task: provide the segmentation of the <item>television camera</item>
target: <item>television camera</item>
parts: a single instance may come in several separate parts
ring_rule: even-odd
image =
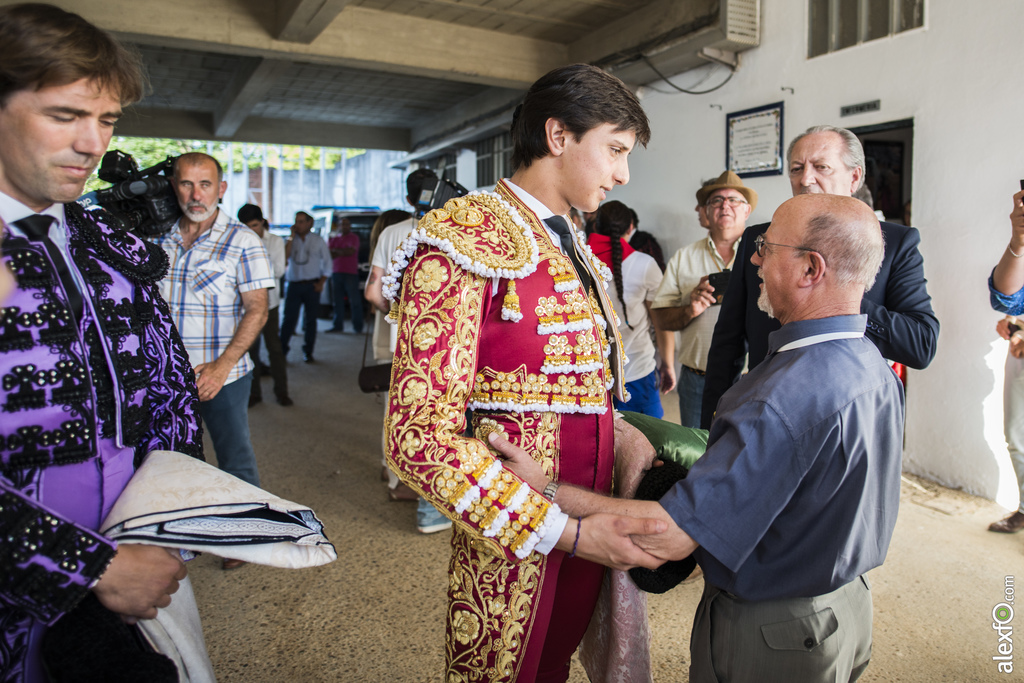
[[[443,177],[432,179],[425,179],[419,196],[416,203],[416,218],[421,218],[431,210],[443,207],[448,200],[468,194],[468,190],[457,182],[447,179]]]
[[[176,157],[171,157],[146,169],[140,170],[136,161],[132,156],[119,150],[110,150],[103,156],[98,174],[100,179],[113,185],[108,188],[88,193],[78,199],[78,203],[87,210],[104,209],[122,221],[126,229],[142,237],[149,238],[161,236],[171,229],[182,213],[170,178]]]

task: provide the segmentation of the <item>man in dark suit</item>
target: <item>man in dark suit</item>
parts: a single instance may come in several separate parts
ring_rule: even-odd
[[[863,297],[861,311],[868,316],[866,337],[874,343],[885,358],[916,369],[925,369],[935,355],[939,323],[932,309],[923,271],[923,260],[918,248],[921,236],[915,228],[882,222],[881,227],[885,243],[885,256],[874,285]],[[709,429],[721,396],[738,378],[746,361],[751,369],[763,360],[767,352],[769,333],[779,329],[780,323],[757,308],[761,282],[757,267],[751,261],[756,238],[768,229],[768,223],[749,227],[744,234],[713,337],[706,370],[701,426]],[[851,196],[863,184],[865,159],[862,145],[851,131],[831,126],[815,126],[795,138],[786,153],[793,195],[818,193]]]

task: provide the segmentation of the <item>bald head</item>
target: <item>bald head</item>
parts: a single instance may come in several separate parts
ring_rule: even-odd
[[[879,222],[873,211],[866,204],[852,197],[838,195],[797,195],[785,204],[793,203],[805,216],[803,245],[822,254],[835,285],[844,288],[855,284],[862,285],[865,291],[871,288],[881,265],[884,255],[884,244]]]
[[[209,166],[215,169],[218,183],[223,180],[223,170],[221,164],[213,157],[205,153],[199,152],[189,152],[183,154],[176,158],[173,166],[174,174],[179,177],[179,169],[190,166]]]
[[[867,205],[851,197],[821,194],[808,194],[797,196],[782,204],[776,212],[759,248],[750,260],[758,267],[763,282],[758,307],[785,324],[792,321],[859,313],[863,293],[871,287],[885,253],[879,222]]]

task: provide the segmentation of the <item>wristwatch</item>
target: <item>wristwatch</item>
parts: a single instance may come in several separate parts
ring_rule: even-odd
[[[552,480],[543,488],[542,495],[549,500],[554,501],[555,496],[557,491],[560,486],[558,483]]]

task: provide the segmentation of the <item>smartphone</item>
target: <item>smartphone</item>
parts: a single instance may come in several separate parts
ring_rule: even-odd
[[[727,270],[722,271],[709,274],[709,283],[714,289],[715,305],[721,304],[729,283],[731,275],[731,270]]]
[[[1020,182],[1020,186],[1022,191],[1024,191],[1024,179],[1021,179]]]

